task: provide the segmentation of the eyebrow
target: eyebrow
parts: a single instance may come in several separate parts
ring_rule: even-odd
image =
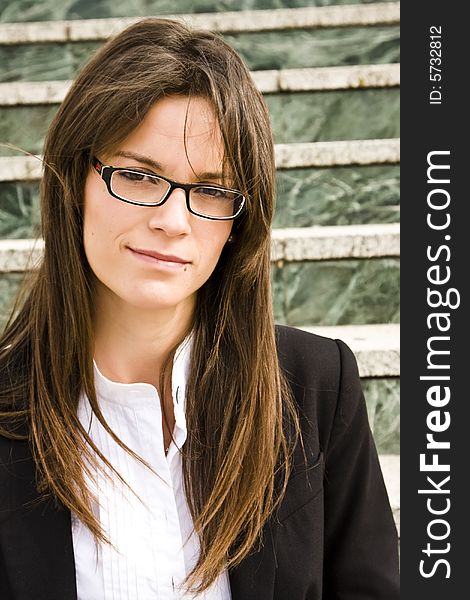
[[[144,155],[128,151],[119,151],[114,155],[135,160],[150,167],[158,172],[164,172],[164,168],[162,164]],[[203,172],[205,173],[196,174],[199,180],[224,180],[224,174],[220,172]]]
[[[163,171],[163,166],[159,163],[148,157],[144,155],[141,155],[137,153],[126,151],[119,151],[114,155],[135,160],[152,168],[158,171]]]

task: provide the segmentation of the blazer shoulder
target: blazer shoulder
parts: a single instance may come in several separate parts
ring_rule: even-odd
[[[342,367],[342,355],[344,350],[352,355],[348,347],[342,342],[288,326],[276,325],[276,336],[278,355],[280,365],[290,383],[316,389],[338,390],[339,386]]]
[[[276,326],[279,363],[293,394],[296,403],[301,413],[312,423],[316,422],[323,447],[326,448],[335,421],[345,427],[351,422],[358,411],[366,418],[364,398],[356,359],[350,348],[341,340],[328,338],[290,327]]]

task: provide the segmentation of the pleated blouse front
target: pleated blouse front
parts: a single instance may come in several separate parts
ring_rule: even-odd
[[[99,449],[129,485],[130,489],[108,470],[109,478],[96,471],[88,483],[96,497],[94,511],[113,545],[96,545],[90,531],[72,514],[72,530],[75,559],[78,600],[185,600],[195,597],[184,590],[182,583],[195,564],[199,554],[199,545],[184,491],[180,448],[184,445],[187,435],[185,412],[185,395],[191,340],[186,340],[176,353],[172,375],[172,391],[175,420],[172,443],[166,456],[164,449],[161,406],[157,391],[154,386],[144,383],[122,384],[111,381],[102,375],[95,364],[95,383],[99,404],[107,423],[116,435],[151,466],[153,472],[123,450],[104,429],[92,412],[86,397],[80,399],[78,412],[80,420]],[[203,600],[227,600],[231,598],[228,575],[225,571],[206,592],[196,597]]]

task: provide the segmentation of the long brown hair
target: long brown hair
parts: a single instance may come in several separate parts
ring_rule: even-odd
[[[240,57],[219,36],[164,19],[146,19],[131,26],[104,45],[79,74],[51,124],[44,146],[44,173],[41,184],[42,234],[45,244],[44,256],[23,302],[8,323],[0,342],[1,415],[4,419],[0,434],[20,437],[25,422],[37,469],[37,486],[40,493],[51,495],[71,510],[88,526],[98,541],[109,541],[91,510],[91,498],[85,482],[91,465],[101,468],[108,464],[79,422],[76,412],[80,393],[85,393],[97,418],[113,436],[100,411],[95,392],[93,372],[93,276],[83,250],[83,188],[93,155],[103,155],[117,147],[137,126],[159,98],[170,95],[200,96],[209,100],[217,116],[224,142],[226,164],[235,185],[250,199],[241,223],[236,223],[234,241],[226,245],[214,272],[198,293],[192,333],[193,341],[187,396],[188,438],[183,450],[183,470],[187,497],[201,545],[200,557],[187,583],[197,590],[206,589],[224,568],[236,566],[260,540],[261,530],[282,496],[298,428],[293,404],[277,360],[270,282],[270,230],[275,198],[275,170],[272,134],[267,109]]]

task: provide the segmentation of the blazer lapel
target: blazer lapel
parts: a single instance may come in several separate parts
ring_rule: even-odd
[[[51,499],[44,500],[39,497],[35,488],[35,471],[28,442],[4,441],[11,444],[7,468],[9,476],[8,487],[1,495],[2,521],[0,530],[2,537],[3,558],[6,566],[8,596],[17,600],[76,600],[77,598],[70,512]]]

